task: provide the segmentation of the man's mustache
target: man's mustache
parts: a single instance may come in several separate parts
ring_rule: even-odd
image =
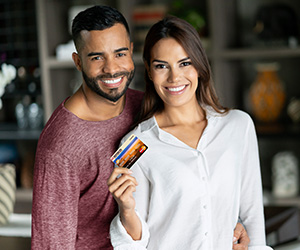
[[[105,74],[98,75],[96,78],[97,80],[101,80],[107,78],[116,78],[122,76],[127,76],[127,78],[130,74],[130,72],[124,71],[122,72],[118,72],[114,74],[113,75],[109,73]]]

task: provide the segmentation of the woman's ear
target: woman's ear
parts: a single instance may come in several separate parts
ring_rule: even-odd
[[[75,52],[72,53],[72,58],[77,69],[77,70],[81,71],[82,70],[81,61],[79,55]]]

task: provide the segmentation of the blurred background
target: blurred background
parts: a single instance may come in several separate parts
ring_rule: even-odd
[[[299,234],[298,212],[300,205],[299,186],[300,135],[300,2],[295,0],[169,0],[0,0],[0,164],[4,165],[10,163],[15,166],[16,178],[16,187],[14,213],[31,214],[32,178],[35,152],[38,139],[44,125],[54,110],[63,100],[74,92],[81,83],[81,76],[76,69],[71,58],[74,48],[70,33],[71,21],[78,12],[92,5],[101,4],[112,6],[122,12],[128,21],[131,29],[131,38],[134,43],[134,59],[136,67],[136,74],[131,87],[140,90],[144,90],[143,65],[141,54],[144,38],[150,26],[167,14],[175,15],[187,20],[197,29],[210,60],[215,86],[222,103],[226,106],[243,110],[251,115],[255,123],[259,145],[265,206],[274,208],[265,218],[277,216],[275,220],[271,221],[272,230],[268,231],[268,242],[274,246],[297,239]],[[0,236],[0,249],[30,249],[30,235],[25,236]],[[287,222],[293,233],[281,228]],[[299,249],[295,247],[277,249]],[[296,224],[288,220],[292,219]]]

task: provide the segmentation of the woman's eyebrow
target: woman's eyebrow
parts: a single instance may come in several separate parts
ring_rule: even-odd
[[[188,57],[184,58],[178,61],[179,63],[183,61],[189,60],[190,58],[191,57]]]
[[[167,63],[167,61],[160,60],[156,59],[155,58],[152,62],[152,63],[156,62],[161,63]],[[186,57],[186,58],[181,59],[177,62],[179,63],[190,59],[190,57]]]
[[[153,62],[152,63],[156,62],[161,63],[167,63],[167,62],[162,60],[155,59],[151,61]]]

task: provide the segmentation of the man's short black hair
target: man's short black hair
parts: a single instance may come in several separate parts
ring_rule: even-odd
[[[90,31],[95,30],[103,30],[111,27],[118,23],[123,24],[128,34],[130,40],[130,32],[128,24],[125,18],[119,11],[112,7],[106,6],[97,5],[84,10],[77,14],[72,23],[72,37],[78,52],[79,45],[81,39],[80,32],[84,30]]]

